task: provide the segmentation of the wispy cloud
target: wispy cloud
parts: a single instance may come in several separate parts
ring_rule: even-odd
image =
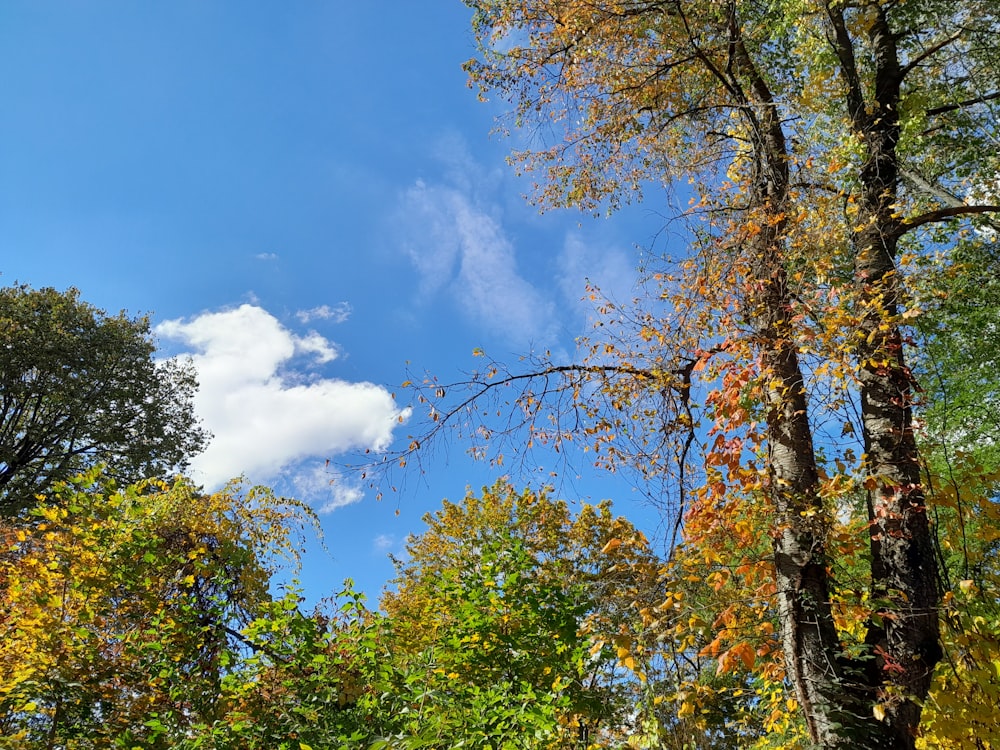
[[[275,253],[259,253],[254,256],[255,259],[263,261],[273,261],[277,260],[279,256]]]
[[[292,475],[290,482],[297,496],[310,499],[319,513],[328,513],[338,509],[361,501],[364,496],[364,490],[358,482],[347,478],[324,461],[310,463],[306,462],[287,468],[283,473]]]
[[[421,302],[446,298],[486,332],[501,335],[510,343],[525,350],[529,345],[563,353],[569,338],[588,328],[594,317],[593,304],[582,300],[587,282],[599,288],[603,296],[621,301],[631,299],[637,289],[636,255],[629,246],[583,234],[576,222],[565,222],[552,213],[552,226],[574,226],[566,232],[561,248],[557,239],[551,247],[523,246],[517,242],[519,228],[536,228],[542,219],[520,202],[510,203],[506,167],[491,168],[475,160],[461,134],[450,133],[431,146],[441,174],[434,179],[419,180],[402,194],[394,220],[400,228],[401,243],[418,275],[418,293]]]
[[[296,338],[295,343],[296,352],[301,353],[314,355],[318,363],[324,364],[338,358],[339,354],[339,350],[337,346],[315,331],[310,331],[304,336]]]
[[[520,343],[550,343],[556,336],[556,308],[551,299],[519,273],[515,248],[497,219],[487,210],[474,204],[462,190],[442,185],[429,185],[421,181],[408,190],[403,197],[401,213],[413,239],[405,245],[411,261],[420,274],[420,291],[426,297],[446,289],[458,305],[477,322],[493,332]]]
[[[318,320],[330,321],[337,324],[345,322],[349,318],[352,311],[351,305],[347,302],[341,302],[333,306],[323,305],[305,310],[296,311],[296,316],[299,321],[303,323],[307,323]]]
[[[394,428],[409,412],[398,408],[388,390],[368,382],[353,382],[307,375],[314,366],[334,361],[338,355],[337,346],[314,331],[298,336],[261,307],[245,304],[238,308],[202,314],[187,320],[170,320],[156,326],[158,336],[180,343],[192,358],[201,384],[195,399],[196,412],[214,436],[207,450],[192,461],[193,477],[213,488],[238,475],[245,474],[253,481],[270,481],[283,477],[314,493],[313,498],[326,510],[360,500],[361,490],[343,482],[330,484],[331,477],[314,468],[324,459],[356,448],[381,450],[389,446]],[[320,483],[325,489],[317,495]]]

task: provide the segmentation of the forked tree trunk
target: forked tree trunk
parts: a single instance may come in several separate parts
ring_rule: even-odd
[[[868,642],[878,660],[857,661],[846,658],[832,617],[826,545],[829,517],[818,492],[819,475],[808,416],[809,407],[790,322],[791,301],[783,265],[783,218],[787,204],[789,158],[778,111],[767,85],[743,47],[734,3],[730,23],[732,68],[746,85],[747,111],[757,165],[751,200],[765,211],[764,229],[752,239],[752,283],[758,292],[749,299],[748,316],[756,330],[766,382],[770,488],[777,515],[774,550],[779,616],[787,673],[801,705],[812,740],[824,748],[912,748],[920,716],[919,701],[926,697],[934,664],[940,658],[935,563],[924,505],[910,411],[910,378],[904,364],[899,327],[885,323],[895,315],[896,279],[893,270],[898,225],[893,225],[897,168],[894,150],[899,128],[892,113],[900,91],[884,83],[877,94],[888,110],[865,119],[870,156],[863,173],[862,230],[855,235],[856,267],[863,302],[869,306],[862,328],[860,380],[866,469],[878,481],[871,498],[871,521],[873,594],[892,603],[868,629]],[[885,77],[891,77],[896,50],[883,50]],[[876,718],[873,706],[883,705],[886,720]]]
[[[797,45],[785,27],[771,29],[790,5],[732,0],[699,4],[682,0],[570,3],[528,2],[523,26],[536,28],[544,40],[552,23],[556,45],[537,60],[528,55],[492,82],[520,101],[522,114],[541,111],[560,90],[562,72],[548,78],[561,63],[569,71],[568,94],[587,84],[591,54],[604,66],[602,36],[623,32],[629,40],[656,42],[662,24],[666,48],[647,78],[631,87],[633,63],[642,69],[644,54],[631,58],[630,44],[611,46],[628,74],[586,92],[622,102],[629,110],[608,116],[599,105],[594,111],[596,138],[605,124],[614,138],[628,139],[660,105],[659,83],[671,89],[649,137],[690,117],[694,134],[708,121],[712,129],[702,135],[730,140],[739,155],[732,168],[750,170],[746,205],[725,207],[746,212],[747,231],[737,238],[748,279],[742,317],[752,328],[764,382],[770,495],[776,515],[772,533],[779,616],[786,670],[816,745],[833,750],[880,748],[911,750],[933,667],[940,657],[935,564],[911,423],[910,378],[903,359],[901,331],[895,321],[898,281],[894,272],[896,244],[903,227],[896,214],[898,111],[902,73],[882,2],[826,0],[831,44],[838,61],[839,91],[826,78],[810,96],[842,97],[854,132],[867,155],[850,221],[855,261],[856,290],[862,307],[856,348],[865,450],[864,465],[871,489],[872,595],[886,604],[867,626],[868,652],[858,659],[847,655],[834,621],[830,595],[835,591],[826,544],[835,508],[826,508],[820,493],[820,472],[809,419],[810,406],[795,336],[794,299],[788,287],[790,245],[785,217],[817,206],[791,205],[789,172],[793,155],[785,139],[783,118],[793,117],[797,84],[786,86],[788,101],[776,102],[768,81],[781,85],[797,74],[780,66],[775,72],[761,67],[787,44]],[[483,27],[520,31],[519,2],[469,2]],[[522,93],[521,71],[536,64],[545,81],[537,100]],[[870,25],[863,77],[855,66],[853,31]],[[684,86],[686,70],[693,72],[690,96],[673,96],[673,86]],[[703,104],[695,98],[716,83],[720,89]],[[588,124],[573,132],[586,152]],[[728,133],[731,112],[741,119],[740,133]],[[516,39],[515,35],[490,37],[490,44]],[[749,9],[746,28],[739,9]],[[842,103],[833,98],[828,109],[832,112]],[[810,182],[803,191],[825,189]],[[617,150],[595,150],[602,158]]]

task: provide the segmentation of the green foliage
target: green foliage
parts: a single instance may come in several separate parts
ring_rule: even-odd
[[[408,562],[400,565],[399,592],[387,594],[383,603],[394,637],[407,655],[401,669],[401,693],[417,686],[421,704],[430,709],[402,728],[404,737],[418,730],[424,736],[428,722],[434,725],[435,747],[461,736],[469,747],[543,747],[560,735],[559,715],[572,709],[581,710],[585,700],[580,673],[586,642],[579,628],[589,605],[581,582],[568,577],[560,580],[544,569],[532,531],[565,531],[538,514],[549,501],[525,493],[518,508],[510,487],[496,487],[458,507],[449,503],[441,513],[424,518],[432,529],[408,544]],[[517,515],[519,509],[534,509],[533,517]]]
[[[924,429],[931,459],[938,462],[938,471],[945,471],[940,462],[957,453],[972,455],[983,465],[1000,465],[1000,270],[1000,244],[972,235],[932,262],[924,272],[915,293],[928,298],[919,300],[927,307],[915,322],[921,345],[916,367],[924,392],[920,412],[926,423]]]
[[[916,365],[924,391],[919,409],[932,517],[935,521],[944,590],[942,613],[945,658],[938,666],[922,724],[921,747],[978,750],[1000,747],[1000,726],[994,709],[1000,700],[1000,531],[1000,505],[996,504],[1000,480],[1000,358],[1000,246],[995,241],[995,229],[966,236],[925,270],[915,293],[923,309],[914,326],[921,345]]]
[[[653,699],[646,686],[668,681],[655,635],[645,630],[641,610],[659,599],[660,563],[631,524],[611,514],[609,505],[584,506],[577,515],[545,492],[519,492],[503,482],[427,516],[428,531],[409,540],[407,561],[398,561],[394,588],[383,595],[383,614],[368,611],[350,586],[312,614],[300,613],[294,592],[264,610],[262,616],[241,632],[254,652],[235,666],[223,682],[224,715],[199,736],[212,738],[213,747],[268,748],[301,742],[313,748],[494,749],[656,747],[680,725],[694,730],[694,724],[670,713],[670,703]]]
[[[350,585],[311,613],[302,612],[298,588],[274,598],[268,587],[280,561],[295,556],[308,510],[257,487],[245,492],[236,486],[206,497],[182,479],[171,485],[150,481],[119,489],[95,470],[69,483],[57,483],[55,498],[38,506],[31,521],[2,527],[0,652],[0,748],[227,750],[409,748],[507,750],[637,747],[685,750],[748,746],[761,732],[733,717],[751,717],[760,695],[745,672],[718,667],[724,658],[710,648],[708,622],[691,623],[701,607],[684,581],[673,579],[634,527],[603,503],[572,512],[545,492],[517,492],[502,482],[426,518],[429,530],[412,539],[382,613],[370,611]]]
[[[565,502],[553,499],[547,492],[519,491],[502,481],[424,518],[429,530],[408,542],[406,560],[397,562],[398,575],[382,602],[393,634],[407,654],[408,673],[416,666],[427,676],[421,684],[435,686],[436,719],[454,725],[440,736],[466,737],[461,727],[474,728],[468,747],[608,747],[659,730],[651,705],[645,703],[649,681],[659,679],[662,665],[655,636],[645,629],[641,612],[659,600],[660,561],[650,551],[644,537],[626,519],[612,515],[609,503],[584,507],[574,516]]]
[[[13,516],[34,504],[35,495],[47,493],[54,482],[66,479],[86,467],[104,462],[110,475],[124,485],[149,476],[163,476],[184,466],[185,460],[203,449],[207,436],[196,424],[191,401],[196,385],[192,367],[174,361],[156,362],[148,317],[130,318],[123,313],[111,316],[80,300],[78,290],[33,289],[18,286],[0,289],[0,515]]]
[[[42,502],[34,512],[35,523],[4,527],[5,546],[0,559],[0,734],[0,747],[22,750],[34,748],[169,748],[201,722],[211,720],[220,709],[219,698],[222,682],[239,655],[236,647],[242,640],[235,628],[258,615],[269,600],[268,589],[275,559],[293,550],[299,509],[258,488],[244,492],[237,485],[207,497],[183,479],[171,485],[151,480],[121,489],[94,469],[69,483],[55,483],[52,502]]]

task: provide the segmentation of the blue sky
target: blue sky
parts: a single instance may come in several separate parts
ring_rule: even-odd
[[[385,449],[406,440],[410,396],[399,388],[409,368],[449,378],[476,366],[474,347],[508,362],[533,349],[550,349],[572,357],[575,337],[586,334],[591,313],[581,301],[587,277],[620,299],[631,297],[639,245],[650,244],[660,225],[655,213],[637,207],[607,221],[567,211],[540,215],[521,198],[527,187],[503,162],[512,144],[489,134],[504,104],[478,102],[460,66],[473,52],[469,10],[458,0],[366,0],[362,2],[50,2],[6,0],[0,11],[0,283],[79,288],[87,301],[109,310],[151,314],[164,355],[193,355],[202,384],[196,408],[216,440],[194,463],[194,476],[212,487],[238,473],[306,500],[322,514],[328,553],[310,544],[303,576],[310,597],[324,596],[350,575],[374,597],[392,569],[387,557],[440,501],[491,481],[497,472],[466,460],[461,442],[442,447],[429,457],[425,476],[409,475],[404,492],[379,501],[351,476],[333,477],[327,464],[358,448]],[[586,474],[573,485],[580,500],[616,496],[618,511],[655,522],[626,486]]]

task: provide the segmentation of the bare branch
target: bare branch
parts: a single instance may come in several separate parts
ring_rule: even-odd
[[[899,233],[901,234],[926,224],[938,222],[964,215],[976,215],[996,213],[1000,213],[1000,206],[994,205],[978,205],[974,206],[965,205],[961,206],[953,206],[930,211],[918,216],[905,220],[900,223]]]
[[[1000,99],[1000,91],[995,91],[988,94],[954,103],[933,108],[927,110],[926,114],[930,117],[950,112],[994,100]]]
[[[902,67],[900,72],[902,77],[904,77],[919,64],[939,51],[962,37],[966,30],[963,29],[958,32],[929,47],[909,61],[906,65]]]

